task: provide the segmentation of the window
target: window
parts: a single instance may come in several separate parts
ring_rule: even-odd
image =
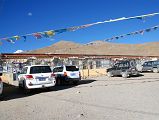
[[[57,70],[57,72],[62,72],[63,71],[63,67],[59,67]]]
[[[56,67],[58,68],[54,68],[53,70],[54,74],[56,72],[62,72],[63,71],[63,67]]]
[[[66,71],[79,71],[79,68],[76,68],[76,66],[66,66]]]
[[[148,62],[146,62],[142,65],[147,66],[148,64]]]
[[[155,65],[159,65],[159,61],[154,61],[153,64]]]
[[[54,73],[58,71],[56,70],[59,68],[54,68],[53,71]]]
[[[51,72],[51,68],[48,66],[33,66],[32,68],[31,66],[30,73],[30,74],[43,73],[50,73]]]
[[[124,67],[124,64],[119,64],[118,68],[119,66],[119,68]]]
[[[148,64],[146,65],[151,66],[152,64],[152,62],[148,62]]]

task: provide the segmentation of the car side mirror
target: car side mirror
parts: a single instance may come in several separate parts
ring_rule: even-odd
[[[0,73],[0,77],[1,76],[4,74]]]

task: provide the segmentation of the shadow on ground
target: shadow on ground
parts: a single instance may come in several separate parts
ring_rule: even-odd
[[[42,93],[47,92],[63,90],[75,87],[76,86],[84,84],[88,84],[93,82],[96,80],[81,80],[78,85],[73,85],[67,84],[56,86],[55,86],[50,89],[49,90],[44,88],[45,89],[34,89],[29,92],[30,93],[25,94],[23,90],[18,88],[17,86],[11,85],[4,83],[4,87],[2,96],[0,96],[0,101],[6,101],[14,99],[22,98],[31,96],[44,92]]]
[[[139,75],[132,75],[128,77],[129,78],[139,78],[145,75],[141,74],[137,74]],[[118,76],[112,76],[111,78],[119,77],[124,78],[120,75],[116,75]],[[127,79],[127,78],[126,78],[126,79]]]

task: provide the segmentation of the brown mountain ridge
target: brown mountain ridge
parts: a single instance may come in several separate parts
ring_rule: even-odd
[[[95,41],[85,44],[81,44],[69,41],[62,41],[55,43],[50,46],[42,48],[35,50],[29,52],[32,53],[40,53],[65,54],[88,54],[105,55],[130,55],[147,56],[159,56],[159,42],[153,42],[141,44],[123,44],[113,43],[101,41]]]

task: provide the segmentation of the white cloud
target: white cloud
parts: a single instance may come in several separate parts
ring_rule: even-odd
[[[13,53],[21,53],[25,51],[22,50],[18,50]]]

